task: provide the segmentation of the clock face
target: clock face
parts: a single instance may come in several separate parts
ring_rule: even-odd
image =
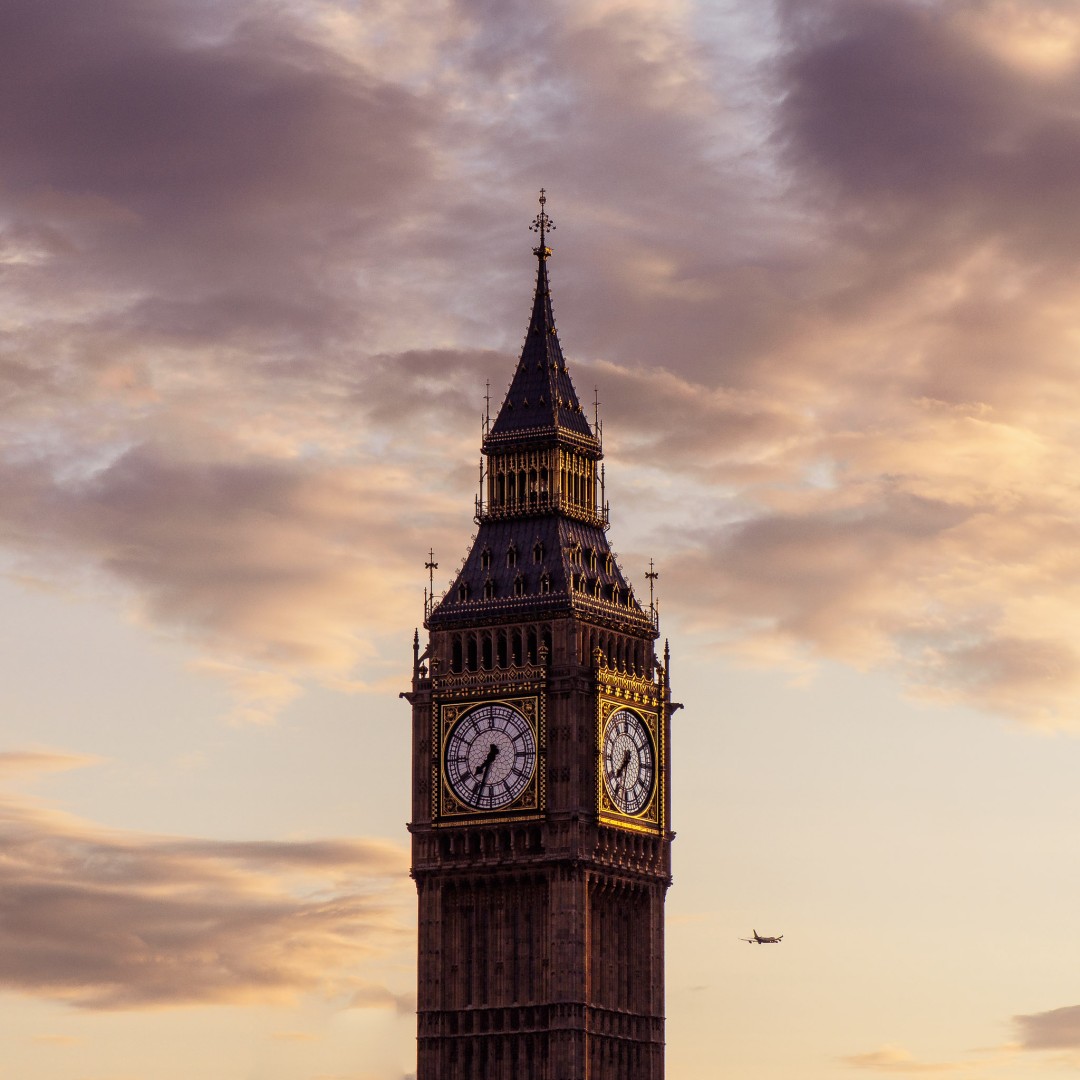
[[[653,792],[656,770],[652,736],[644,720],[636,713],[627,709],[619,709],[609,717],[603,733],[602,762],[605,787],[615,807],[624,814],[634,817],[647,808]]]
[[[536,743],[532,728],[524,715],[504,702],[481,704],[465,713],[450,730],[445,749],[445,775],[456,797],[471,808],[488,810],[506,807],[520,795],[534,773],[536,762]]]

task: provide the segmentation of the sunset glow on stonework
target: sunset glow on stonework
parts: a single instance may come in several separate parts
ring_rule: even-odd
[[[551,284],[564,358],[589,426],[600,420],[614,563],[649,617],[652,584],[681,709],[670,716],[671,876],[665,919],[664,1059],[669,1080],[809,1080],[941,1073],[976,1080],[1034,1080],[1080,1069],[1080,997],[1070,948],[1079,880],[1072,836],[1080,809],[1078,388],[1080,11],[1057,0],[576,0],[540,6],[467,0],[100,0],[7,0],[0,21],[0,1074],[31,1080],[406,1080],[417,1073],[417,887],[410,878],[412,647],[430,585],[440,603],[472,548],[484,429],[507,396],[533,306],[536,193],[544,187],[553,219]],[[625,800],[623,759],[659,738],[646,717],[609,735],[609,792]],[[478,761],[457,778],[463,793],[496,759],[477,742]],[[645,756],[638,807],[654,806]]]

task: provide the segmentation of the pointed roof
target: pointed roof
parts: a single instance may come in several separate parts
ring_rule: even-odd
[[[657,637],[658,633],[648,610],[642,607],[610,547],[602,528],[555,515],[544,515],[533,518],[482,522],[471,549],[443,597],[434,606],[425,624],[430,629],[449,629],[480,624],[517,621],[524,617],[544,618],[575,616],[597,624]]]
[[[531,227],[540,234],[540,245],[533,249],[538,261],[536,286],[531,317],[520,359],[505,399],[488,435],[488,441],[508,441],[525,436],[551,437],[562,431],[592,440],[594,436],[569,375],[557,334],[550,293],[547,264],[552,251],[546,244],[546,232],[556,227],[544,210],[546,198],[542,189],[540,199],[541,211]]]
[[[655,639],[654,612],[643,610],[607,541],[606,507],[562,497],[556,487],[541,498],[509,506],[501,503],[497,513],[478,500],[476,521],[479,527],[469,551],[446,593],[431,606],[425,625],[430,629],[447,629],[541,617],[575,617]],[[603,450],[583,411],[567,370],[556,331],[548,283],[546,233],[555,227],[544,211],[545,195],[540,191],[540,212],[532,226],[539,236],[536,288],[526,340],[506,398],[483,443],[486,456],[525,447],[543,452],[566,443],[579,459],[600,462]]]

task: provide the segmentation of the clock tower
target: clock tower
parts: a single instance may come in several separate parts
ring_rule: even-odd
[[[456,577],[439,601],[429,595],[425,608],[426,649],[416,636],[410,701],[413,713],[412,866],[419,902],[418,1080],[662,1080],[664,1072],[664,899],[670,880],[670,716],[669,653],[658,659],[656,605],[643,606],[608,545],[599,424],[590,425],[573,386],[556,332],[549,289],[547,235],[554,227],[540,194],[535,297],[525,342],[504,402],[493,422],[485,423],[481,493],[476,502],[477,533]]]

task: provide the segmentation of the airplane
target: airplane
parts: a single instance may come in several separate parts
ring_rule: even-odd
[[[752,938],[739,939],[749,943],[766,944],[781,943],[783,939],[783,934],[776,936],[760,936],[755,929]]]

